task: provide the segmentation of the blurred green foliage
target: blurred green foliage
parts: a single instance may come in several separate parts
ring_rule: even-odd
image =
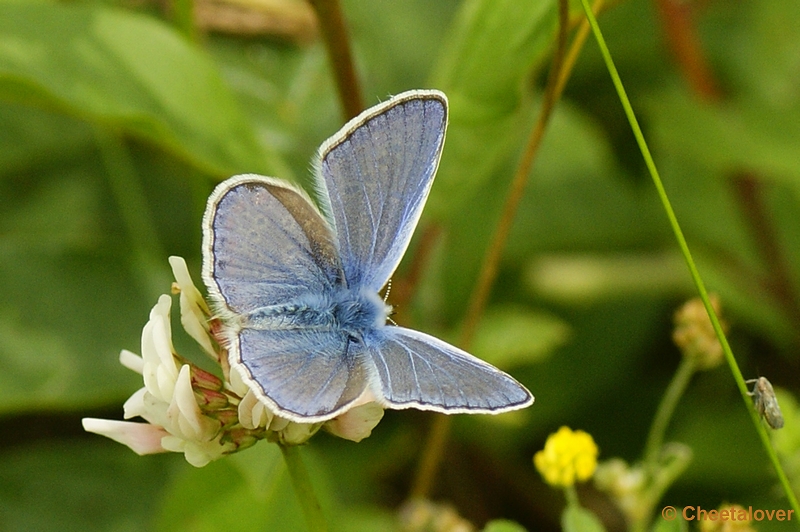
[[[140,330],[157,295],[169,291],[168,254],[182,255],[199,280],[200,217],[213,184],[235,173],[256,172],[308,183],[309,162],[318,145],[342,124],[322,42],[299,45],[279,38],[208,34],[190,43],[155,5],[3,0],[0,4],[0,481],[0,530],[297,530],[304,526],[276,449],[266,443],[196,471],[178,455],[139,458],[123,446],[81,432],[78,419],[85,414],[121,418],[121,403],[142,384],[116,360],[120,348],[138,351]],[[660,396],[679,362],[669,336],[673,311],[693,290],[597,51],[590,40],[556,110],[521,204],[490,305],[474,343],[475,353],[509,370],[533,391],[537,403],[526,411],[493,418],[458,416],[434,494],[480,525],[493,518],[515,519],[531,530],[557,530],[563,500],[539,481],[530,461],[548,434],[565,424],[591,432],[604,457],[638,458]],[[705,101],[694,94],[666,46],[658,11],[647,1],[627,0],[599,18],[704,279],[720,296],[732,329],[732,345],[747,378],[763,374],[789,393],[797,393],[800,265],[800,12],[792,0],[695,3],[697,31],[723,94],[716,102]],[[367,105],[409,88],[439,88],[451,98],[451,120],[440,171],[415,241],[398,274],[401,279],[416,258],[424,267],[408,309],[400,309],[415,327],[454,340],[525,140],[536,116],[556,26],[555,3],[511,0],[343,2]],[[695,459],[663,503],[715,507],[724,501],[765,508],[788,506],[773,487],[774,478],[728,372],[723,368],[695,377],[667,436],[691,446]],[[370,438],[357,445],[320,435],[304,450],[333,530],[387,530],[406,496],[431,417],[421,412],[389,412]],[[620,525],[618,515],[589,487],[581,493],[610,529]],[[433,247],[419,245],[420,237],[435,226]],[[515,530],[515,524],[497,522],[492,530]]]

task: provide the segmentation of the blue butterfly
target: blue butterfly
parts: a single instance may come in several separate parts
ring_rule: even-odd
[[[223,321],[230,363],[260,398],[281,416],[297,422],[320,422],[336,417],[356,405],[374,401],[393,409],[415,408],[446,413],[497,413],[526,407],[534,401],[530,393],[509,375],[449,344],[421,332],[386,323],[392,309],[378,295],[398,266],[420,217],[441,156],[447,122],[447,99],[442,92],[417,90],[402,93],[354,118],[320,147],[315,172],[319,210],[304,191],[280,180],[256,175],[237,175],[218,185],[209,199],[203,222],[203,279]]]

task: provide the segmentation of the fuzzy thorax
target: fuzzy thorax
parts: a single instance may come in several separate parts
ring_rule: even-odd
[[[362,340],[366,331],[383,326],[392,310],[378,295],[365,289],[355,290],[342,288],[323,294],[311,293],[303,295],[288,303],[259,308],[247,314],[242,328],[261,329],[285,329],[298,328],[325,329],[341,331],[354,339]]]

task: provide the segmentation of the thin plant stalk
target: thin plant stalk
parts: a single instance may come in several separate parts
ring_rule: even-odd
[[[560,72],[555,91],[557,98],[562,94],[564,89],[587,38],[591,29],[590,25],[583,16],[582,19],[570,46],[564,58]],[[599,13],[603,8],[605,4],[605,0],[596,0],[592,8],[595,14]]]
[[[692,278],[703,302],[715,332],[722,346],[726,360],[764,448],[775,470],[780,482],[793,509],[800,515],[800,506],[772,445],[766,429],[762,423],[760,417],[753,407],[747,386],[716,314],[710,302],[706,288],[693,259],[684,236],[665,190],[646,142],[600,29],[587,0],[581,0],[583,7],[620,100],[661,201],[676,239],[687,264]]]
[[[567,501],[567,506],[580,506],[580,504],[578,496],[577,491],[574,485],[564,486],[564,491],[565,497]]]
[[[504,207],[484,259],[476,286],[471,296],[470,302],[465,318],[459,344],[464,349],[469,349],[476,329],[487,303],[491,289],[496,279],[501,258],[516,214],[531,172],[532,167],[555,105],[565,85],[558,82],[562,77],[569,21],[568,0],[559,0],[559,22],[557,44],[546,87],[541,111],[527,142],[525,149],[511,183]],[[411,498],[423,498],[429,493],[447,442],[452,420],[447,416],[439,415],[434,417],[428,438],[426,442],[411,491]]]
[[[345,119],[349,120],[359,114],[363,109],[363,98],[353,62],[349,37],[339,0],[308,0],[315,11],[318,19],[336,84]]]
[[[692,377],[698,369],[697,359],[683,355],[680,364],[661,400],[649,432],[643,459],[643,468],[648,477],[648,486],[643,496],[639,510],[632,518],[630,525],[631,532],[645,532],[649,529],[653,510],[671,484],[686,468],[691,460],[691,450],[682,444],[664,444],[665,435],[678,403],[688,387]],[[668,463],[665,465],[665,457],[669,457]]]
[[[654,510],[664,494],[675,481],[687,468],[692,458],[691,448],[682,444],[675,443],[665,445],[660,448],[661,453],[658,457],[659,462],[657,468],[653,467],[648,471],[649,479],[649,484],[642,496],[638,510],[631,520],[629,530],[633,532],[647,532],[654,516]]]
[[[687,388],[689,383],[697,368],[697,363],[693,358],[684,356],[664,395],[661,400],[655,417],[652,424],[645,447],[644,460],[645,469],[653,472],[659,459],[667,428],[678,403]]]
[[[558,90],[561,69],[566,52],[566,34],[568,23],[568,0],[559,0],[559,27],[557,45],[544,94],[541,111],[529,138],[511,183],[504,207],[489,248],[482,265],[481,272],[466,315],[459,344],[464,348],[470,345],[496,279],[500,262],[521,200],[529,178],[539,148],[556,103],[561,94]]]
[[[301,506],[308,528],[310,532],[327,532],[328,528],[322,512],[321,507],[314,493],[311,481],[300,454],[299,446],[293,445],[283,445],[279,444],[293,487]]]

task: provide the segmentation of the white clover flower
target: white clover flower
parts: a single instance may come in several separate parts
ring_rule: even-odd
[[[157,304],[151,311],[150,319],[144,327],[142,334],[141,346],[143,362],[143,372],[144,384],[148,391],[156,397],[168,403],[174,392],[175,383],[178,376],[179,365],[175,359],[171,336],[170,316],[171,304],[171,298],[166,295],[161,295]]]
[[[240,373],[237,371],[231,371],[229,376],[229,380],[227,384],[231,391],[241,397],[245,397],[251,390],[247,384],[243,380]]]
[[[105,436],[127,446],[140,455],[160,453],[168,451],[162,445],[162,440],[165,436],[169,436],[168,432],[161,427],[149,424],[91,418],[85,418],[81,421],[85,431]]]
[[[210,462],[220,458],[225,455],[236,450],[236,446],[232,441],[226,444],[220,443],[221,436],[211,441],[205,442],[191,441],[167,434],[162,440],[162,444],[167,451],[178,452],[184,453],[185,459],[192,465],[196,467],[202,467],[206,465]]]
[[[206,442],[216,437],[220,428],[219,422],[207,416],[203,415],[197,402],[192,388],[189,365],[185,364],[181,368],[175,387],[175,392],[172,397],[166,413],[169,423],[166,427],[171,433],[188,441]]]
[[[384,408],[375,402],[372,402],[354,407],[343,414],[325,423],[324,429],[330,433],[341,438],[357,442],[361,441],[370,435],[372,430],[380,421],[384,414]]]
[[[238,406],[238,411],[239,421],[244,428],[249,429],[265,428],[269,426],[275,416],[264,403],[259,400],[257,396],[252,390],[248,390],[242,399]]]
[[[120,354],[119,360],[122,365],[127,368],[139,374],[143,374],[144,366],[144,360],[138,355],[130,351],[123,349]]]
[[[85,430],[111,438],[129,447],[140,455],[171,451],[183,453],[189,464],[200,467],[227,454],[249,447],[262,438],[285,445],[297,445],[305,442],[321,428],[336,436],[358,442],[368,436],[383,416],[383,408],[374,402],[359,405],[334,419],[324,423],[298,423],[279,416],[250,389],[237,371],[229,371],[225,351],[214,338],[209,325],[211,313],[207,304],[193,283],[184,260],[179,257],[169,257],[176,280],[176,290],[180,295],[181,324],[186,331],[217,364],[222,378],[191,363],[176,353],[173,345],[170,318],[172,299],[167,295],[161,295],[142,331],[140,356],[128,350],[122,350],[118,359],[123,366],[142,375],[144,386],[132,394],[123,406],[125,419],[142,418],[146,423],[85,418],[83,424]]]
[[[211,315],[211,311],[199,291],[194,284],[185,261],[182,257],[170,256],[169,260],[180,295],[181,324],[189,335],[201,346],[206,353],[218,361],[218,355],[213,345],[209,332],[208,319]]]
[[[312,424],[304,423],[289,422],[287,426],[278,433],[278,441],[285,445],[298,445],[304,443],[316,433],[322,425],[321,423],[316,423]]]
[[[148,392],[146,388],[141,388],[134,393],[123,405],[124,419],[130,419],[136,417],[141,417],[151,423],[155,422],[153,416],[145,405],[145,396],[147,395],[147,401],[152,407],[152,404],[161,401],[153,401],[153,396]],[[164,416],[159,416],[165,418],[166,408],[164,410]]]
[[[278,432],[282,431],[288,427],[290,423],[288,419],[281,417],[277,415],[274,415],[270,423],[267,427],[267,429],[273,432]]]

